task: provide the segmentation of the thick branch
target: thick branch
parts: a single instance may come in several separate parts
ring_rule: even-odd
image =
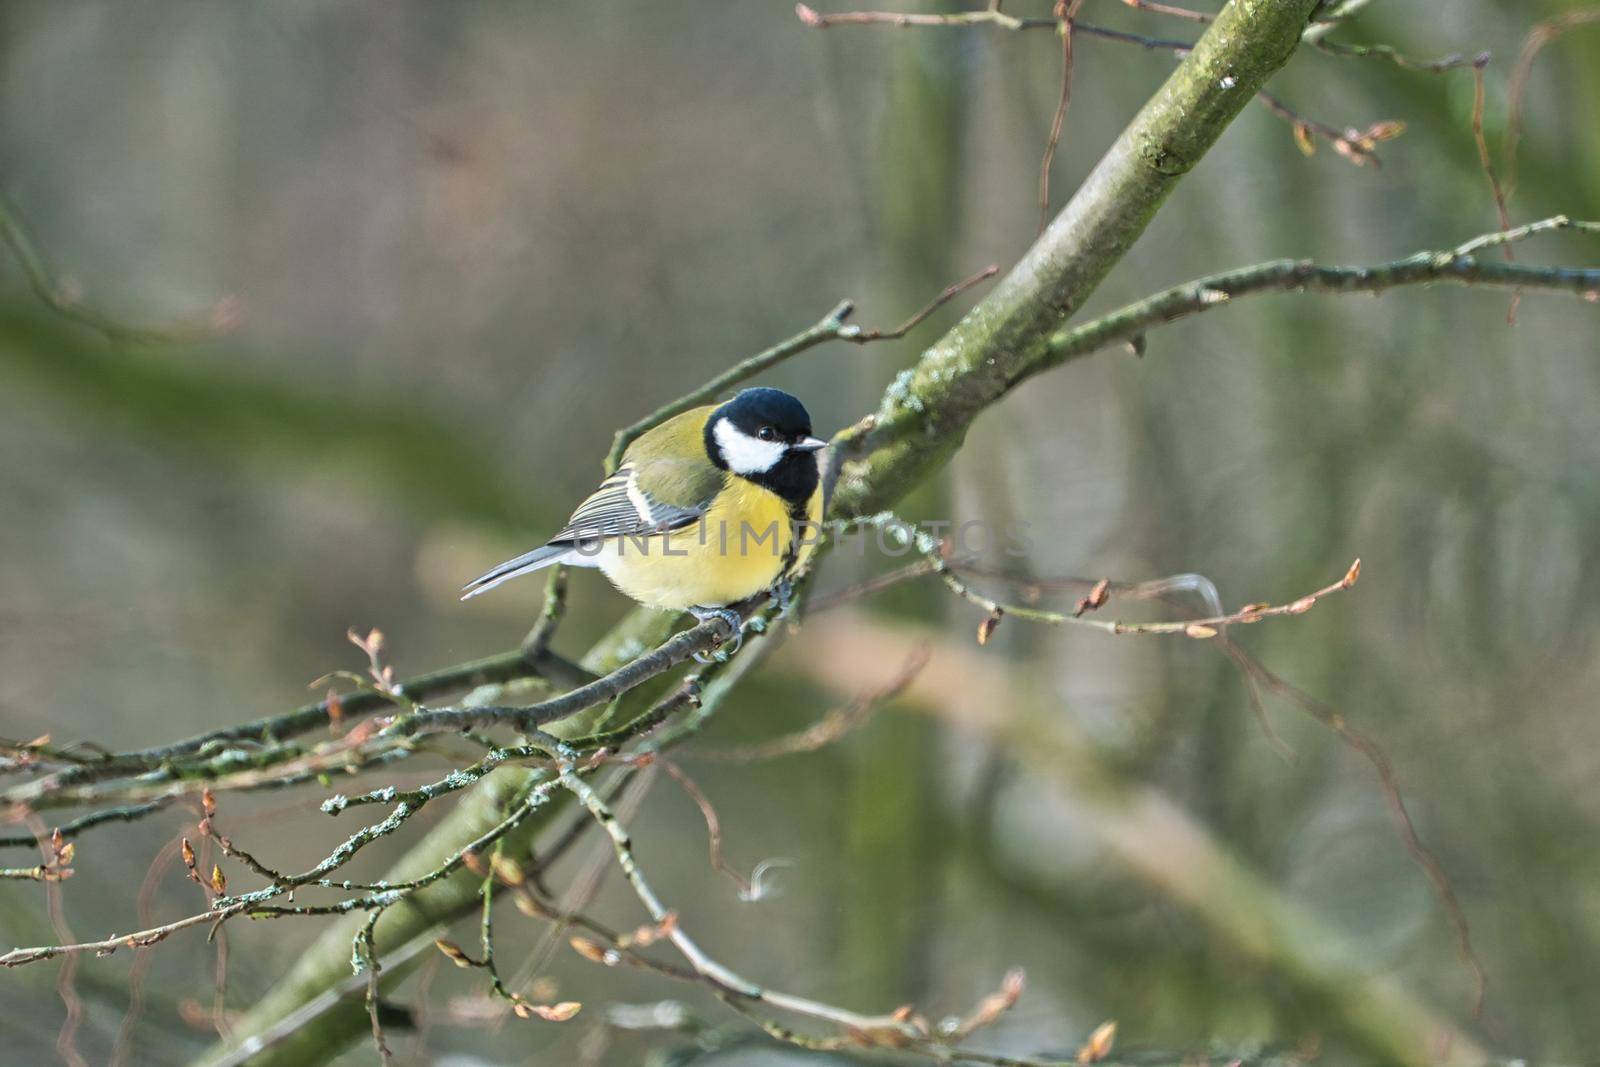
[[[1238,113],[1293,52],[1317,0],[1231,0],[1166,83],[1131,122],[1048,229],[993,291],[889,390],[875,418],[848,434],[833,504],[836,515],[862,515],[886,507],[943,464],[959,446],[971,421],[1049,355],[1047,340],[1063,318],[1079,308],[1140,235],[1182,176],[1195,166]]]

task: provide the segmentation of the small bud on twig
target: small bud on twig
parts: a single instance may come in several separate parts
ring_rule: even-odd
[[[461,948],[451,941],[444,939],[435,939],[434,944],[438,950],[458,967],[463,968],[472,968],[476,963]]]
[[[1102,577],[1092,588],[1088,595],[1081,599],[1076,606],[1073,614],[1074,618],[1080,617],[1087,612],[1096,610],[1104,605],[1108,599],[1110,580]]]
[[[1079,1064],[1093,1064],[1104,1060],[1110,1053],[1113,1047],[1118,1026],[1114,1020],[1109,1020],[1099,1025],[1091,1034],[1086,1042],[1077,1052],[1076,1059]]]
[[[669,911],[658,924],[645,924],[617,939],[617,946],[622,948],[647,947],[669,936],[677,927],[677,914]]]
[[[497,878],[507,886],[516,887],[525,883],[526,875],[522,868],[514,859],[501,855],[496,855],[492,862],[493,870]]]
[[[1003,612],[1000,608],[996,608],[981,621],[977,630],[976,640],[979,646],[986,646],[999,624],[1003,616]]]
[[[335,736],[341,735],[343,729],[344,710],[341,697],[336,690],[330,687],[327,694],[326,703],[330,729]]]
[[[1316,150],[1316,144],[1310,128],[1305,122],[1296,122],[1292,125],[1293,137],[1296,145],[1305,156],[1310,157],[1314,155]]]
[[[527,1019],[536,1017],[551,1022],[564,1022],[573,1018],[581,1009],[581,1003],[574,1001],[562,1002],[554,1005],[534,1004],[519,999],[513,1006],[513,1012],[520,1018]]]
[[[609,966],[615,962],[613,952],[597,942],[584,937],[574,937],[569,940],[569,945],[581,956],[593,962]]]

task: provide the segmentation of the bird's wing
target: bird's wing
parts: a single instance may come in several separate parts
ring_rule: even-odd
[[[595,567],[595,557],[578,551],[581,546],[607,538],[648,536],[679,530],[701,520],[724,485],[726,474],[704,458],[699,438],[709,407],[685,412],[650,431],[624,454],[623,464],[576,509],[565,526],[544,545],[499,565],[465,585],[462,600],[474,596],[509,580],[560,562]],[[642,451],[655,454],[641,458],[639,445],[653,438],[655,446]],[[687,459],[668,458],[675,455],[693,456]]]
[[[551,543],[574,543],[609,537],[650,535],[680,529],[701,519],[723,484],[724,473],[704,462],[661,459],[625,463],[576,509],[565,527],[551,539]]]

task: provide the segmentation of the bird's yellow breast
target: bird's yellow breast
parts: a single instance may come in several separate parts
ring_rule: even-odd
[[[814,493],[805,510],[806,526],[797,530],[785,501],[773,492],[744,479],[731,476],[702,521],[673,533],[643,538],[620,538],[607,541],[597,556],[598,566],[621,591],[643,604],[669,610],[682,610],[692,606],[722,606],[742,601],[773,585],[785,571],[794,572],[810,558],[820,533],[821,488]]]

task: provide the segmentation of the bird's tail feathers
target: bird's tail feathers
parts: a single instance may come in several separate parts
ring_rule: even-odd
[[[461,599],[465,600],[487,591],[509,580],[564,561],[574,552],[572,544],[561,543],[544,545],[500,564],[463,586]]]

